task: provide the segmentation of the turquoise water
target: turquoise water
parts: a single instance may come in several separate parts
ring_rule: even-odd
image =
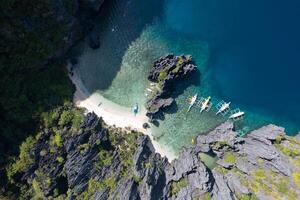
[[[216,163],[218,159],[219,158],[215,155],[206,153],[199,153],[199,156],[200,158],[209,169],[213,169],[216,165]]]
[[[159,127],[152,127],[154,135],[159,138],[159,142],[172,150],[178,151],[181,147],[191,144],[191,140],[198,134],[207,132],[225,120],[225,117],[216,117],[214,111],[201,114],[198,109],[192,109],[191,113],[186,113],[187,106],[186,99],[196,93],[202,96],[212,96],[215,104],[222,99],[231,102],[233,107],[245,110],[247,114],[245,119],[237,126],[246,131],[270,123],[276,123],[287,128],[290,134],[296,133],[300,128],[300,122],[299,115],[293,114],[293,110],[300,111],[298,104],[300,100],[298,89],[299,79],[294,79],[294,74],[286,75],[296,64],[284,57],[288,48],[277,42],[286,51],[276,49],[275,53],[269,52],[274,48],[268,32],[278,27],[272,24],[268,27],[264,26],[263,22],[267,23],[273,11],[266,15],[265,13],[270,1],[246,1],[242,3],[238,1],[194,0],[159,0],[137,1],[113,0],[105,3],[102,12],[102,17],[98,19],[97,27],[101,40],[101,48],[92,51],[85,43],[80,46],[79,66],[75,69],[86,87],[91,93],[97,91],[107,98],[121,105],[132,106],[137,102],[143,104],[146,100],[145,91],[149,84],[146,78],[153,62],[157,58],[168,53],[192,55],[200,72],[193,75],[190,79],[183,82],[178,87],[177,106],[173,107],[165,116],[165,120],[161,121]],[[276,53],[285,52],[279,57]],[[258,23],[259,17],[264,19]],[[277,73],[281,74],[280,80]],[[255,31],[258,27],[261,31]],[[296,60],[293,56],[288,57]],[[241,23],[246,20],[245,24]]]

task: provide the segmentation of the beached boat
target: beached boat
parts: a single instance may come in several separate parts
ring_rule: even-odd
[[[189,104],[189,106],[187,112],[189,112],[191,108],[192,108],[196,101],[198,96],[198,94],[196,94],[192,97],[191,98]]]
[[[135,115],[138,113],[139,109],[137,102],[136,104],[133,108],[133,111]]]
[[[223,114],[221,115],[226,115],[229,110],[230,110],[230,106],[231,102],[225,103],[227,102],[222,101],[221,102],[220,101],[216,107],[218,110],[216,114],[216,115]]]

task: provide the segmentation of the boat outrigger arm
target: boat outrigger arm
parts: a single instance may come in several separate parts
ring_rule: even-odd
[[[227,102],[221,101],[217,106],[218,111],[217,111],[216,115],[220,114],[225,115],[227,115],[225,114],[229,111],[230,107],[229,109],[231,102],[225,103]]]
[[[210,96],[208,97],[207,98],[202,100],[200,104],[201,104],[201,108],[200,113],[201,113],[205,110],[209,110],[211,106],[210,100],[211,102],[211,97]]]
[[[189,104],[189,106],[187,112],[189,112],[191,108],[192,108],[195,103],[197,99],[198,94],[196,94],[192,97],[191,98]]]

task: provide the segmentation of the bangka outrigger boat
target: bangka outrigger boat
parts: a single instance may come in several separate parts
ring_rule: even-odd
[[[133,108],[133,111],[135,115],[138,113],[139,109],[137,102],[136,104]]]
[[[197,100],[198,94],[196,94],[188,100],[189,102],[189,106],[187,112],[189,112],[191,108],[192,108],[196,101]]]
[[[200,113],[204,112],[202,111],[207,111],[207,113],[210,109],[212,105],[211,101],[211,97],[210,96],[206,98],[201,98],[198,104],[200,107]]]
[[[226,102],[222,100],[222,101],[218,103],[216,107],[218,110],[216,114],[217,115],[222,114],[220,115],[224,115],[223,116],[227,114],[230,109],[230,106],[231,102],[227,102],[226,104]]]
[[[235,121],[243,119],[243,118],[245,114],[246,113],[239,110],[241,109],[236,109],[232,111],[230,117],[229,115],[229,119],[231,119]]]

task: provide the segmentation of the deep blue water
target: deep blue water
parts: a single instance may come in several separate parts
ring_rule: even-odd
[[[214,106],[210,112],[200,114],[199,109],[193,108],[190,113],[186,113],[187,106],[186,99],[197,92],[201,96],[212,96],[214,105],[220,100],[231,101],[232,108],[239,108],[246,112],[245,119],[238,123],[238,128],[247,131],[272,123],[285,127],[288,134],[296,134],[300,129],[300,94],[299,90],[300,82],[299,76],[300,70],[300,27],[298,22],[300,18],[300,1],[290,0],[285,2],[276,0],[132,0],[113,0],[105,2],[96,26],[101,42],[100,49],[92,50],[85,44],[80,49],[79,65],[75,70],[83,84],[90,93],[99,92],[106,98],[121,105],[130,107],[136,103],[144,104],[147,98],[145,93],[150,85],[146,78],[154,60],[167,53],[182,54],[191,54],[198,66],[200,73],[194,74],[192,78],[178,85],[180,95],[176,99],[177,105],[168,111],[159,127],[151,126],[152,134],[157,137],[160,144],[178,152],[184,146],[189,145],[194,137],[207,132],[226,120],[227,116],[223,117],[215,115],[216,110]]]
[[[300,14],[300,1],[294,0],[283,1],[278,0],[166,0],[166,22],[174,31],[189,38],[203,40],[207,41],[210,47],[211,52],[208,67],[213,71],[211,81],[215,91],[222,98],[229,99],[237,102],[243,108],[257,110],[273,118],[279,125],[286,126],[293,132],[300,129],[300,92],[299,88],[300,84],[300,28],[299,24]]]

